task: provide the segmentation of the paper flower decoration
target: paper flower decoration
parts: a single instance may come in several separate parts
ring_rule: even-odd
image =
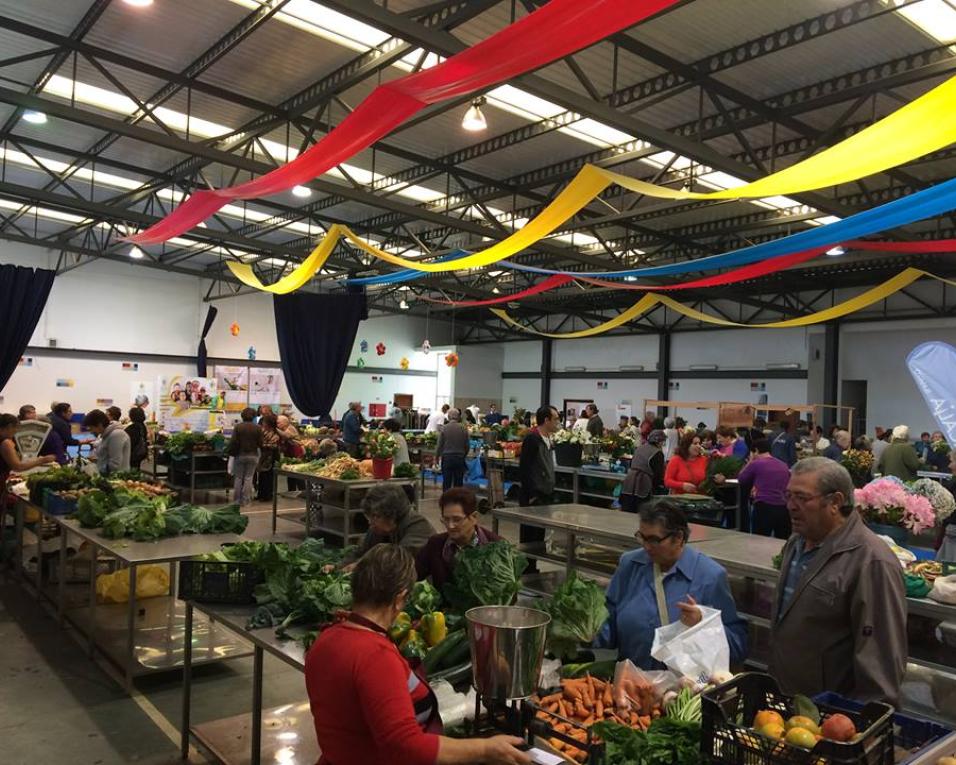
[[[422,352],[426,355],[430,353],[431,347],[430,341],[428,339],[424,339],[422,346]]]
[[[378,356],[383,356],[386,352],[386,347],[384,343],[380,342],[376,346],[376,352]]]
[[[363,339],[360,343],[360,351],[363,355],[364,354],[368,352],[369,345],[367,340]]]
[[[410,361],[407,357],[403,357],[400,361],[400,368],[403,370],[408,370],[410,365]]]
[[[356,366],[361,369],[365,367],[366,365],[364,359],[360,357],[357,361],[357,362]]]
[[[249,361],[250,360],[255,360],[256,358],[256,350],[254,346],[250,346],[247,352]]]
[[[445,362],[448,367],[457,367],[459,363],[459,358],[458,354],[454,353],[450,353],[445,356]]]
[[[233,322],[230,326],[230,331],[231,335],[235,337],[239,336],[240,332],[240,326],[237,322]]]

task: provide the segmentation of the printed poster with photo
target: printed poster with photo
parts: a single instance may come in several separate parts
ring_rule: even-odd
[[[275,412],[279,411],[281,400],[281,387],[282,371],[277,368],[251,368],[249,378],[249,405],[256,408],[262,405],[271,406]]]
[[[216,386],[220,396],[224,401],[224,412],[240,412],[249,405],[249,371],[247,367],[215,366],[214,371]]]
[[[204,432],[215,427],[218,420],[217,412],[221,412],[220,400],[217,391],[215,378],[203,378],[191,376],[176,375],[158,378],[157,387],[159,396],[158,417],[161,427],[170,432],[178,432],[184,430]]]

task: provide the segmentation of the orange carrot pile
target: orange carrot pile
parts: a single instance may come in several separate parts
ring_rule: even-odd
[[[535,696],[531,699],[539,709],[535,716],[549,725],[557,732],[562,733],[585,745],[588,739],[587,728],[599,721],[606,720],[645,730],[649,727],[651,720],[661,716],[661,710],[654,697],[650,685],[644,687],[633,681],[626,681],[617,688],[611,683],[588,676],[577,679],[561,679],[561,691],[542,697]],[[587,756],[586,748],[577,748],[556,738],[552,738],[547,741],[555,750],[578,762],[584,762]]]

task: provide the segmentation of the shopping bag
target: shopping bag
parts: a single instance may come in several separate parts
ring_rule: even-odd
[[[940,576],[935,579],[932,590],[929,592],[927,597],[942,603],[952,604],[956,604],[956,575],[951,575],[947,576]]]
[[[137,599],[165,596],[169,593],[170,579],[166,567],[157,565],[147,565],[137,567],[136,586],[136,595]],[[128,567],[112,573],[99,575],[96,580],[96,590],[99,601],[107,603],[126,603],[129,598],[130,580]]]
[[[655,706],[660,706],[666,692],[679,688],[679,677],[669,670],[657,670],[645,671],[640,669],[627,658],[616,663],[612,689],[616,708],[629,710],[634,705],[640,710],[648,710]]]
[[[697,683],[706,684],[715,673],[729,671],[730,650],[719,610],[704,606],[698,606],[702,614],[702,620],[691,628],[679,621],[656,629],[650,655],[675,672],[692,679]]]

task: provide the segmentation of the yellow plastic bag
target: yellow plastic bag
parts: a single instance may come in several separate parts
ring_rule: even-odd
[[[164,596],[169,593],[170,577],[166,567],[157,565],[146,565],[137,568],[136,583],[136,598],[140,599]],[[107,603],[126,603],[129,599],[130,580],[128,567],[109,574],[102,574],[97,577],[96,584],[96,590],[99,601]]]

